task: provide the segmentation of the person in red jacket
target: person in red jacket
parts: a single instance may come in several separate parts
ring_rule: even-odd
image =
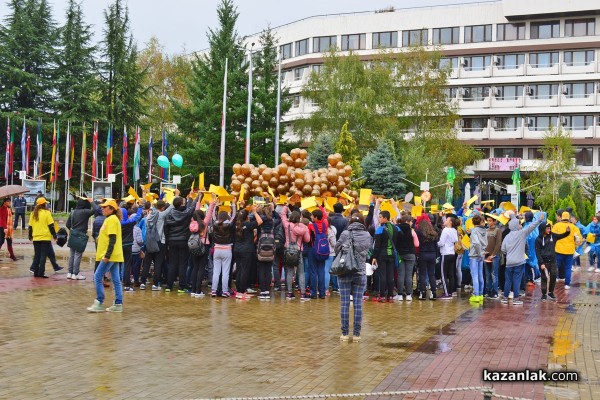
[[[10,209],[11,203],[10,198],[6,198],[2,201],[2,205],[0,207],[0,249],[6,240],[6,242],[10,257],[15,262],[17,259],[14,254],[12,243],[13,228],[12,215],[12,210]]]

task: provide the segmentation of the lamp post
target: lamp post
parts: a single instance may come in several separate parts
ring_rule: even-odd
[[[250,141],[251,119],[252,95],[253,90],[252,83],[252,51],[255,44],[253,41],[251,44],[249,59],[249,68],[248,75],[249,73],[248,82],[248,95],[247,118],[246,143],[245,154],[245,163],[248,164],[250,163]]]
[[[279,155],[279,145],[281,109],[281,66],[282,56],[281,51],[279,55],[278,72],[277,102],[276,113],[276,117],[275,140],[274,145],[275,155],[274,166],[278,165]]]

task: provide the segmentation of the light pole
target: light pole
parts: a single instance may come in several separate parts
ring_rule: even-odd
[[[252,95],[253,90],[252,83],[252,51],[255,44],[253,41],[251,44],[249,59],[249,65],[248,95],[247,118],[246,145],[245,154],[245,163],[248,164],[250,163],[250,141],[251,119]]]
[[[275,140],[274,145],[275,149],[275,153],[274,166],[277,166],[279,158],[279,145],[281,109],[281,66],[282,56],[281,51],[279,55],[278,72],[277,102],[276,113],[276,119]]]

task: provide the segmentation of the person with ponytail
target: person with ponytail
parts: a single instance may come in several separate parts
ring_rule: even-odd
[[[123,216],[121,209],[113,199],[107,200],[100,205],[103,214],[106,218],[99,232],[96,254],[96,260],[100,262],[94,274],[94,281],[96,292],[96,298],[93,304],[86,309],[91,312],[123,312],[123,294],[119,271],[120,263],[124,263],[121,223]],[[105,308],[103,304],[105,298],[104,291],[103,278],[106,272],[110,272],[111,278],[114,284],[115,298],[115,302],[111,307]]]
[[[43,197],[36,199],[36,204],[33,212],[30,218],[29,225],[29,240],[33,242],[34,248],[34,252],[33,267],[34,277],[41,278],[48,278],[45,274],[45,261],[52,249],[51,239],[56,239],[55,223],[50,211],[46,209],[47,200]]]

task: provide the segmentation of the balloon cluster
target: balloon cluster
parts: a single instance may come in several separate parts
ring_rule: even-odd
[[[285,153],[281,155],[281,163],[272,169],[263,164],[256,167],[251,164],[233,164],[233,173],[231,180],[231,194],[237,197],[243,187],[245,200],[252,196],[269,196],[269,187],[276,196],[282,195],[292,196],[297,194],[302,197],[313,196],[321,197],[336,196],[343,192],[354,198],[358,197],[358,193],[349,189],[351,180],[352,167],[343,163],[341,155],[337,153],[328,156],[328,167],[315,170],[305,169],[307,162],[307,151],[303,149],[292,149],[290,154]]]

